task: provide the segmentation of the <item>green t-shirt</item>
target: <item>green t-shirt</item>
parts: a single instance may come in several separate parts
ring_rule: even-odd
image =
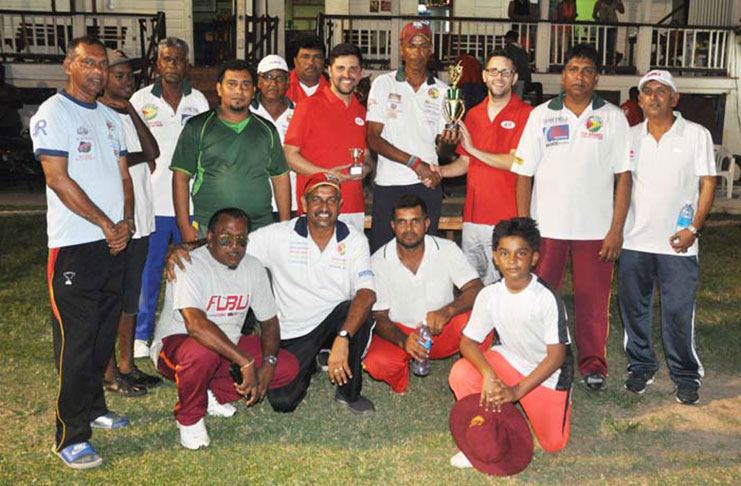
[[[189,119],[179,137],[169,169],[181,171],[195,178],[192,190],[194,209],[194,220],[201,226],[206,226],[212,215],[221,208],[236,207],[246,211],[251,221],[251,231],[272,223],[271,188],[270,178],[287,173],[289,169],[287,165],[278,133],[272,124],[259,116],[252,113],[244,122],[238,124],[228,123],[219,119],[217,109],[200,114]]]

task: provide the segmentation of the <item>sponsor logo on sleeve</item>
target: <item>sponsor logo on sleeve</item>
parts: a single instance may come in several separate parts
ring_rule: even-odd
[[[47,126],[47,122],[45,119],[41,119],[36,122],[33,128],[32,135],[34,138],[38,136],[39,132],[42,132],[44,136],[48,136],[45,130],[46,126]]]

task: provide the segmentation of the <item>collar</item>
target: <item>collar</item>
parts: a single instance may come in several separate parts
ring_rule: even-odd
[[[351,96],[350,104],[346,106],[343,100],[340,98],[332,91],[331,86],[327,85],[314,94],[324,96],[328,100],[330,104],[337,104],[341,105],[343,109],[350,109],[356,104],[360,104],[355,95]]]
[[[97,102],[90,103],[84,102],[78,99],[67,93],[65,89],[62,89],[59,93],[66,98],[72,102],[84,108],[89,109],[95,109],[97,106]]]
[[[682,137],[684,133],[684,130],[687,124],[685,119],[684,119],[679,111],[672,111],[675,117],[675,121],[669,131],[667,131],[664,135],[676,133],[677,136]],[[650,136],[648,129],[648,124],[649,120],[645,119],[642,123],[641,131],[643,136]]]
[[[251,106],[255,109],[259,108],[261,104],[261,93],[258,91],[253,98],[251,102]],[[290,109],[294,109],[295,107],[293,101],[288,98],[285,94],[282,98],[288,103],[288,108]]]
[[[309,235],[308,224],[308,219],[306,215],[298,217],[294,225],[294,231],[300,236],[307,239]],[[338,243],[342,241],[348,237],[350,233],[348,226],[343,222],[337,219],[335,226],[335,236]]]
[[[290,71],[289,76],[289,85],[294,84],[300,88],[300,79],[299,79],[295,68]],[[323,88],[325,85],[329,85],[329,81],[325,77],[324,73],[321,73],[319,79],[319,89]]]
[[[154,82],[151,92],[155,97],[162,98],[162,80],[159,76]],[[191,86],[187,79],[183,79],[182,84],[183,96],[187,96],[191,94],[192,90]]]
[[[406,78],[404,68],[403,66],[396,70],[395,76],[395,80],[399,82],[406,82]],[[435,85],[435,78],[429,70],[427,73],[426,85]]]
[[[547,105],[549,109],[557,111],[564,109],[564,102],[565,92],[561,92],[558,96],[552,99]],[[600,96],[594,91],[591,102],[591,106],[592,110],[596,110],[604,106],[607,102]]]

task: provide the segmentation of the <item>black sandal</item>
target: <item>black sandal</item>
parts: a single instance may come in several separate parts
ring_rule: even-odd
[[[121,373],[120,375],[123,381],[133,386],[144,388],[150,388],[158,386],[162,384],[162,379],[157,376],[150,375],[141,371],[135,364],[132,368],[130,373]]]
[[[131,384],[123,379],[121,375],[117,375],[112,381],[104,380],[103,385],[105,390],[111,392],[127,397],[139,397],[147,394],[147,390],[146,388]]]

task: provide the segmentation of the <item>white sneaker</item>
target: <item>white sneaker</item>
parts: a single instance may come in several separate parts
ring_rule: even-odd
[[[474,466],[471,463],[461,450],[456,455],[452,456],[450,460],[450,464],[455,467],[460,469],[471,468]]]
[[[188,426],[183,425],[177,422],[180,433],[180,442],[183,447],[188,449],[195,450],[207,447],[210,443],[210,441],[203,417],[199,421],[192,425]]]
[[[135,339],[134,343],[133,356],[135,359],[146,358],[150,358],[150,348],[148,343],[149,342],[145,340]]]
[[[222,417],[231,417],[237,412],[236,408],[232,405],[228,403],[223,404],[219,403],[210,389],[207,392],[208,400],[207,409],[207,413],[209,416]]]

